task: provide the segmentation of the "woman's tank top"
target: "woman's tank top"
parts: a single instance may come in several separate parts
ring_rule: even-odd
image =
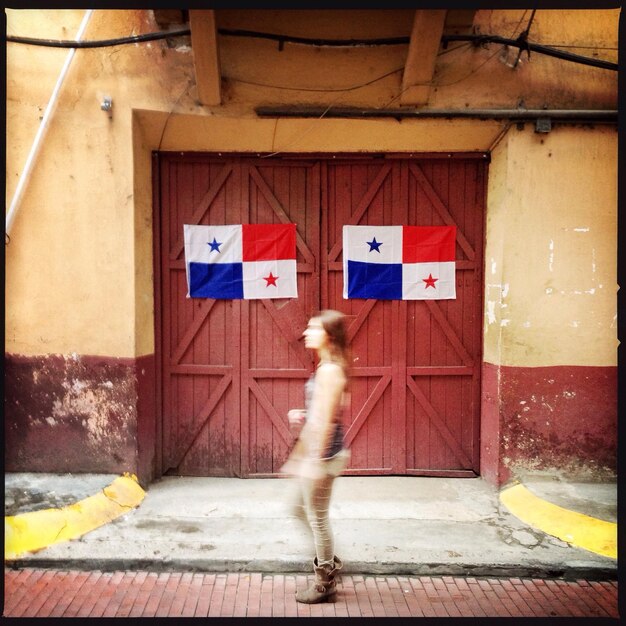
[[[329,444],[322,457],[327,458],[334,456],[344,448],[344,432],[342,420],[343,407],[339,404],[333,417],[334,430]],[[313,374],[307,381],[304,388],[305,394],[305,406],[308,416],[310,408],[313,392],[315,375]]]

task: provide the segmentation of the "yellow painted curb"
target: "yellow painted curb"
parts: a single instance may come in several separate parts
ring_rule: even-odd
[[[47,509],[19,514],[5,518],[5,560],[11,560],[29,552],[34,552],[56,543],[76,538],[109,522],[137,506],[143,499],[146,494],[138,483],[135,475],[126,473],[122,476],[117,478],[100,492],[73,504],[59,509]]]
[[[532,494],[522,483],[503,490],[500,494],[500,500],[512,514],[531,526],[573,545],[598,554],[617,559],[617,524],[595,518],[557,506]]]

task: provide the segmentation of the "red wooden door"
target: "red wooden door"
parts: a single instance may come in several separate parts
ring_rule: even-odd
[[[288,409],[303,404],[303,384],[313,368],[312,355],[304,350],[301,334],[310,315],[320,308],[336,308],[349,314],[354,362],[350,422],[347,437],[353,451],[349,473],[474,475],[478,470],[478,444],[482,299],[482,257],[485,164],[479,159],[286,158],[270,159],[177,153],[160,155],[155,161],[155,225],[157,361],[159,365],[157,388],[159,447],[156,458],[162,473],[223,476],[275,476],[292,442],[285,417]],[[420,302],[342,300],[341,228],[349,224],[457,224],[457,300]],[[223,301],[187,299],[182,224],[293,222],[297,224],[298,299],[284,300]]]
[[[385,159],[331,161],[324,170],[324,190],[323,214],[326,220],[322,274],[324,306],[341,310],[349,315],[353,360],[350,426],[346,434],[353,454],[347,473],[403,474],[475,476],[479,468],[480,378],[482,319],[482,262],[484,207],[484,157],[469,159]],[[344,224],[457,225],[457,299],[441,301],[404,301],[342,300],[341,232]]]
[[[161,473],[221,476],[276,475],[292,441],[286,419],[287,409],[303,404],[303,383],[313,367],[312,355],[305,352],[301,334],[309,316],[319,307],[319,163],[300,159],[275,161],[195,154],[162,154],[154,161],[159,180],[155,183],[155,222],[159,244],[155,247],[157,294],[156,300],[157,358],[159,370],[157,396],[160,447],[156,458]],[[182,224],[282,223],[295,222],[297,226],[298,299],[240,301],[187,298]]]

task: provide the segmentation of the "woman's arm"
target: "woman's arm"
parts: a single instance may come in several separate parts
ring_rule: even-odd
[[[311,457],[321,459],[330,444],[333,431],[333,418],[340,403],[346,382],[346,377],[342,368],[334,363],[324,363],[317,369],[309,414],[309,421],[316,426],[311,433],[310,450]]]

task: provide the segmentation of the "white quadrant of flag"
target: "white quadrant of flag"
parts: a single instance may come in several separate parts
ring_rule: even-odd
[[[376,226],[358,225],[356,226],[344,226],[343,233],[343,252],[349,251],[349,259],[353,261],[372,263],[391,264],[402,263],[403,253],[403,226]]]
[[[246,299],[289,298],[297,298],[297,285],[296,260],[279,260],[248,262],[243,263],[243,288]]]
[[[431,262],[429,263],[407,263],[403,265],[402,299],[408,300],[425,299],[452,299],[456,298],[455,262]]]

